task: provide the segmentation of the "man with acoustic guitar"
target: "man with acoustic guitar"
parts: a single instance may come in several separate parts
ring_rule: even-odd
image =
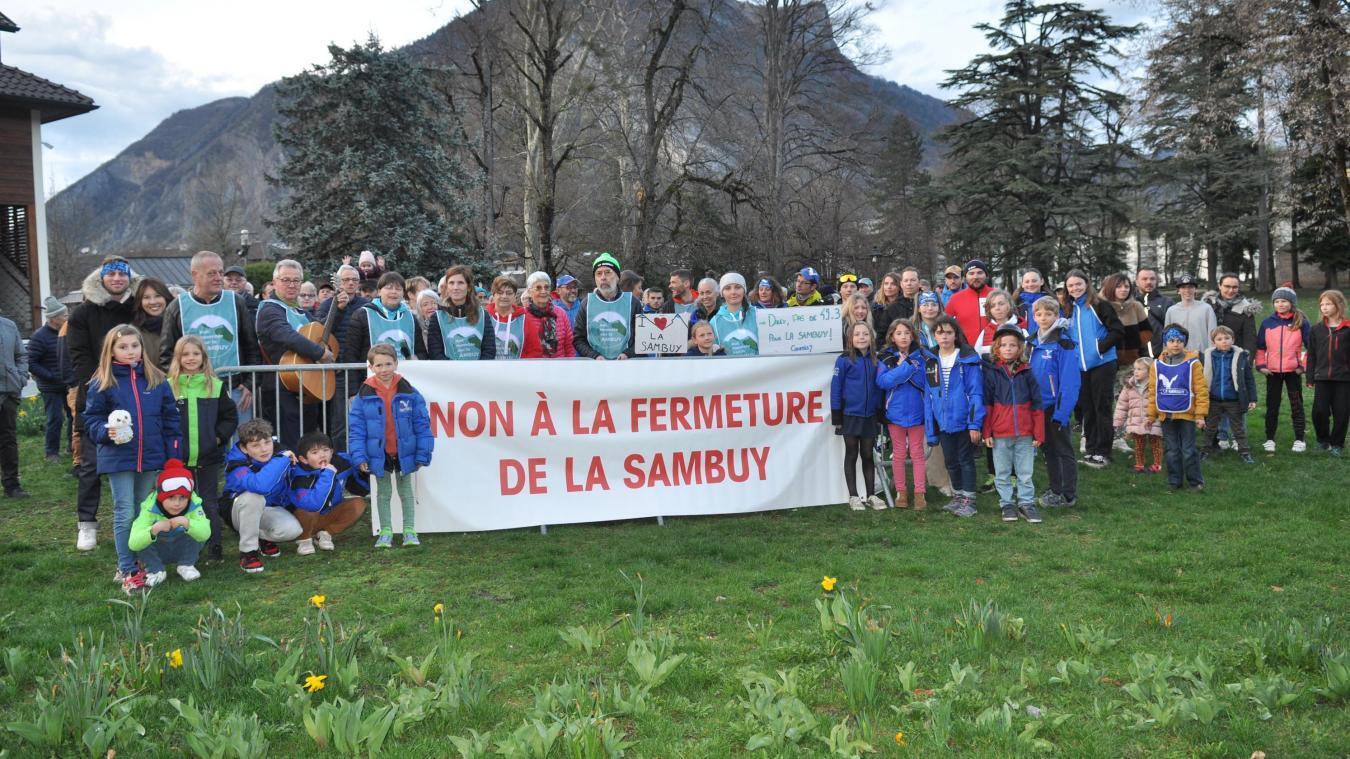
[[[295,260],[286,259],[276,263],[273,274],[274,296],[259,303],[256,327],[260,352],[265,363],[279,365],[286,354],[294,354],[299,363],[332,363],[336,357],[328,346],[312,341],[301,334],[300,329],[314,320],[298,305],[299,288],[304,280],[303,266]],[[303,433],[322,428],[325,411],[322,403],[314,403],[312,410],[302,411],[299,396],[274,380],[260,380],[261,415],[273,421],[281,441],[287,448],[293,447]]]

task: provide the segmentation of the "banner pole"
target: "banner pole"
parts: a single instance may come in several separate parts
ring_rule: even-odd
[[[548,533],[547,525],[540,525],[539,530],[541,535],[547,535]]]

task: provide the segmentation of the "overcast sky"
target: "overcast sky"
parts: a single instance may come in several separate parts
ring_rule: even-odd
[[[227,3],[171,2],[167,0],[63,0],[59,3],[42,0],[6,6],[3,10],[21,29],[17,34],[2,34],[2,62],[79,90],[96,101],[99,110],[43,127],[47,181],[58,190],[82,177],[138,139],[175,111],[198,106],[222,97],[251,95],[264,85],[326,59],[329,42],[348,45],[374,31],[388,47],[398,47],[434,32],[469,6],[467,0],[386,0],[378,3],[354,1],[237,0]],[[890,51],[889,60],[872,68],[871,72],[939,98],[946,69],[958,68],[985,49],[985,41],[973,24],[998,20],[1004,4],[999,0],[891,0],[874,15],[879,41]],[[1118,23],[1135,23],[1146,19],[1141,0],[1102,0]]]

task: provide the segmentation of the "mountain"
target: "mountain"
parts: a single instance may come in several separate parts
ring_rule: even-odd
[[[247,228],[268,239],[263,220],[279,200],[280,191],[264,179],[280,165],[282,155],[272,136],[276,99],[275,85],[267,85],[250,98],[227,98],[173,114],[111,160],[53,197],[48,204],[50,223],[65,225],[52,239],[72,240],[107,253],[172,248],[232,250],[238,242],[238,229]],[[882,135],[895,114],[907,116],[929,144],[936,131],[956,120],[959,114],[940,100],[849,66],[824,102],[812,106],[826,117],[854,125],[857,133]],[[462,58],[465,19],[457,19],[405,48],[414,55],[442,60]],[[728,37],[744,40],[753,30],[750,6],[740,6],[740,13],[730,13]],[[929,150],[925,164],[931,168],[938,163],[937,150]]]

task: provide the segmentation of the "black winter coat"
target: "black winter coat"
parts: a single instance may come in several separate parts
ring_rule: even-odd
[[[65,393],[67,386],[62,377],[58,333],[47,324],[43,324],[30,337],[27,348],[29,370],[39,391]]]

